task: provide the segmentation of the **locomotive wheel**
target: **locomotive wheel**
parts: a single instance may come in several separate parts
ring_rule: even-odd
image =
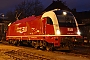
[[[34,47],[37,49],[39,48],[39,46],[38,42],[36,42]]]
[[[17,41],[16,46],[20,46],[21,44],[21,42],[19,41]]]
[[[16,40],[14,42],[13,40],[13,45],[17,46],[16,45],[18,44]]]
[[[51,51],[52,50],[50,46],[49,48],[47,45],[46,49],[47,51]]]
[[[12,44],[12,41],[10,40],[9,39],[8,44]]]
[[[53,49],[53,45],[51,44],[49,45],[47,45],[46,48],[47,51],[52,51]]]
[[[74,46],[73,44],[70,44],[69,47],[70,50],[73,50]]]
[[[36,45],[33,47],[37,49],[38,47],[38,45]]]
[[[37,49],[38,47],[39,46],[37,41],[32,41],[32,46]]]

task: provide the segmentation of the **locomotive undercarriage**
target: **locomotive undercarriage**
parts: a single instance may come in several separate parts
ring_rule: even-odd
[[[34,40],[36,41],[31,41],[30,45],[31,43],[31,47],[32,45],[33,47],[39,49],[37,48],[41,49],[48,50],[53,50],[51,49],[55,46],[53,46],[54,44],[49,43],[43,40]]]
[[[44,40],[20,40],[16,39],[18,40],[15,39],[11,40],[13,39],[8,40],[9,44],[17,45],[17,46],[25,44],[26,45],[31,46],[38,49],[52,50],[54,49],[59,50],[72,50],[74,46],[74,43],[73,45],[75,38],[76,37],[60,37],[60,46],[54,46],[54,43],[49,43]]]
[[[10,39],[9,41],[8,39],[8,43],[14,45],[19,46],[24,44],[30,46],[31,46],[37,49],[43,49],[48,51],[53,49],[54,45],[53,47],[54,44],[49,43],[43,40],[14,40]]]
[[[72,50],[74,46],[74,43],[73,45],[75,37],[66,37],[59,39],[61,40],[60,45],[61,46],[56,48],[59,50]]]

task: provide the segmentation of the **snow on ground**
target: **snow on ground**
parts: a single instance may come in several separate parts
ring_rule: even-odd
[[[0,44],[0,60],[90,60],[90,59],[85,57],[79,56],[69,55],[63,54],[61,53],[62,54],[58,53],[54,53],[46,51],[38,50],[32,48],[26,47],[19,47],[7,45]]]

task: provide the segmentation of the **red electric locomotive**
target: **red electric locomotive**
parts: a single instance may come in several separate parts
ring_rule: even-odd
[[[68,11],[57,9],[53,9],[55,10],[48,11],[39,16],[30,16],[30,17],[19,20],[11,24],[9,24],[6,36],[6,40],[10,42],[8,43],[14,43],[12,44],[18,45],[24,43],[30,44],[31,45],[36,48],[46,48],[46,50],[49,50],[53,48],[63,50],[70,50],[73,46],[73,42],[78,38],[79,38],[81,33],[80,32],[77,21],[76,20],[72,13]]]

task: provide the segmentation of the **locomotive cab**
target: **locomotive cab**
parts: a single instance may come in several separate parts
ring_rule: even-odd
[[[47,18],[47,22],[45,24],[49,25],[47,24],[52,25],[53,25],[54,29],[54,35],[70,35],[68,36],[73,35],[80,35],[81,34],[79,30],[77,22],[75,18],[72,13],[64,10],[60,10],[56,9],[58,10],[54,10],[44,13],[42,16],[42,18]],[[47,27],[47,29],[48,29],[48,28]],[[50,31],[50,30],[49,29],[49,31]],[[71,33],[71,31],[72,31],[72,32]]]
[[[57,48],[57,46],[61,47],[61,50],[66,50],[64,49],[68,50],[66,49],[68,46],[68,49],[72,48],[74,44],[73,44],[75,39],[79,36],[80,36],[81,32],[79,31],[78,24],[74,16],[71,12],[65,11],[66,10],[54,9],[56,10],[52,10],[47,12],[42,15],[42,19],[45,18],[46,18],[47,22],[46,20],[45,27],[45,31],[46,31],[45,33],[48,37],[48,35],[52,37],[55,37],[50,39],[54,42],[54,46],[56,46]],[[49,42],[49,39],[48,40]]]

